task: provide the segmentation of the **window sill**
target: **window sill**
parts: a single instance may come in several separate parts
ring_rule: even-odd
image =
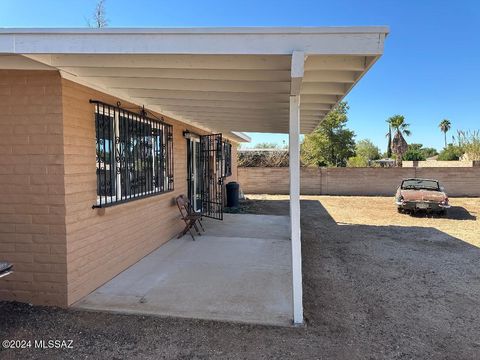
[[[106,203],[98,204],[98,203],[92,206],[92,209],[100,209],[109,207],[113,207],[115,206],[133,202],[137,200],[141,200],[158,196],[174,192],[174,189],[172,189],[167,191],[156,193],[149,193],[128,198],[116,201],[110,201]]]

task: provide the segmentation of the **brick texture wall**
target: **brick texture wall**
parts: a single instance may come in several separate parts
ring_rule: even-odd
[[[480,196],[480,167],[470,168],[301,168],[301,193],[307,195],[350,195],[383,196],[393,195],[402,179],[414,177],[438,179],[446,189],[449,196]],[[238,180],[244,193],[257,194],[289,194],[289,168],[238,168]]]
[[[0,299],[51,305],[68,306],[85,296],[177,234],[183,227],[174,199],[176,195],[187,192],[186,171],[186,141],[181,134],[186,129],[201,134],[206,132],[168,118],[164,120],[174,126],[174,169],[175,191],[103,209],[91,209],[96,200],[96,168],[94,107],[88,100],[95,99],[116,105],[118,99],[61,78],[58,72],[40,71],[0,71],[0,258],[14,263],[15,273],[0,281]],[[225,181],[236,180],[236,144],[234,144],[232,176]],[[133,109],[137,106],[122,101],[122,106]]]
[[[432,160],[428,161],[402,161],[402,167],[421,167],[421,168],[425,167],[429,168],[434,167],[441,167],[439,168],[448,167],[471,167],[480,166],[480,161],[470,161],[466,160],[452,161],[445,161]]]
[[[31,303],[53,305],[65,305],[67,300],[66,283],[67,274],[65,232],[65,191],[63,177],[63,165],[64,161],[63,142],[61,78],[57,72],[43,71],[26,71],[0,70],[0,259],[12,262],[15,266],[15,273],[0,280],[0,299],[13,300]]]
[[[176,235],[183,227],[174,199],[178,194],[187,194],[187,143],[182,133],[185,129],[200,134],[205,132],[169,118],[165,118],[166,123],[173,125],[174,165],[174,181],[175,191],[103,209],[92,209],[92,205],[96,202],[95,122],[94,117],[94,106],[88,102],[91,98],[115,105],[118,99],[66,80],[62,80],[63,86],[64,138],[65,148],[65,191],[67,250],[68,304],[74,303]],[[133,108],[137,106],[121,101],[124,108]],[[227,182],[237,177],[235,167],[231,178]],[[235,151],[232,158],[237,159]]]

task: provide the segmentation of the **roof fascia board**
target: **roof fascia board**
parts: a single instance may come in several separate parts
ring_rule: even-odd
[[[251,142],[251,137],[246,134],[242,132],[232,131],[231,133],[240,139],[241,139],[241,142]]]
[[[0,30],[0,53],[35,54],[171,54],[226,55],[230,54],[239,55],[288,55],[300,48],[307,55],[380,55],[383,51],[383,40],[387,32],[386,28],[357,28],[307,28],[291,29],[286,28],[262,29],[196,29],[153,29],[148,31],[143,29],[107,29],[103,30],[80,29],[72,29],[68,31],[60,29],[50,30],[40,30],[24,29]]]
[[[129,34],[133,33],[140,34],[162,34],[166,33],[177,34],[199,34],[203,33],[214,34],[295,34],[299,33],[304,34],[318,34],[341,33],[377,33],[381,32],[385,33],[389,32],[389,26],[338,26],[310,27],[305,27],[196,27],[174,28],[104,28],[100,29],[96,28],[0,28],[0,33],[13,34],[103,34],[107,33],[124,34]]]

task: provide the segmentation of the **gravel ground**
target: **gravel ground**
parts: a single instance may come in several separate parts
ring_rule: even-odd
[[[304,197],[302,203],[302,227],[304,286],[305,327],[275,327],[237,324],[221,322],[100,313],[37,307],[13,303],[0,303],[0,339],[73,340],[73,349],[55,350],[26,349],[22,350],[0,350],[0,358],[5,359],[87,359],[173,358],[184,359],[268,359],[273,358],[298,359],[480,359],[480,254],[479,199],[452,199],[453,209],[446,218],[397,214],[390,198],[330,197]],[[288,214],[288,203],[284,196],[253,196],[245,202],[239,212],[274,214]]]

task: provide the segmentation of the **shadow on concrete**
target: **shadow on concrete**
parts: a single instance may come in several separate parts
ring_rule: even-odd
[[[292,317],[291,249],[289,237],[288,217],[283,216],[240,214],[225,214],[223,221],[204,219],[205,232],[194,241],[187,235],[179,239],[172,239],[76,303],[73,307],[81,309],[106,311],[130,314],[142,314],[240,322],[274,325],[290,326]]]

